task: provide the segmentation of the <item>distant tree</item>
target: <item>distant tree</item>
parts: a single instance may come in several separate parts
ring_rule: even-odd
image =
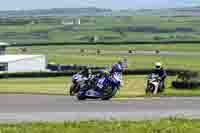
[[[162,40],[162,37],[158,36],[154,36],[153,39],[157,41],[160,40]]]

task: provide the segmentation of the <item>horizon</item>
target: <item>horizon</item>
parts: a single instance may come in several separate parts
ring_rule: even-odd
[[[40,8],[24,9],[18,9],[2,10],[0,8],[0,11],[24,11],[39,10],[44,10],[59,9],[87,9],[92,8],[103,9],[115,11],[126,10],[134,10],[132,11],[136,10],[134,11],[141,10],[152,10],[167,9],[182,8],[187,8],[200,7],[200,5],[195,5],[197,6],[188,6],[174,7],[158,8],[146,8],[134,9],[130,8],[118,9],[107,8],[95,7],[56,7],[44,8]]]
[[[120,10],[125,10],[129,9],[133,10],[148,9],[165,9],[172,8],[191,7],[200,6],[200,2],[197,0],[161,0],[163,1],[157,0],[135,0],[134,2],[131,0],[127,0],[115,2],[117,0],[85,0],[84,2],[80,0],[75,0],[71,1],[67,0],[50,1],[45,0],[41,1],[37,0],[32,1],[32,0],[29,1],[25,0],[18,0],[18,2],[9,0],[3,2],[0,6],[0,11],[20,10],[35,10],[44,9],[63,8],[87,8],[94,7],[103,9]],[[10,3],[14,3],[15,4],[10,4]],[[49,2],[48,3],[48,4],[45,3]],[[37,4],[40,3],[39,5]]]

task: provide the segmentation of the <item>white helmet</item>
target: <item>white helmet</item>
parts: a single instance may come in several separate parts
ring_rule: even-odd
[[[156,62],[155,65],[156,69],[161,69],[162,65],[162,63],[158,62]]]

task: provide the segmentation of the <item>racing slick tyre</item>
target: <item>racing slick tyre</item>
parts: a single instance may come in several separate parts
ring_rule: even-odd
[[[155,87],[154,86],[150,84],[150,85],[147,86],[146,91],[145,89],[146,94],[153,94],[153,93],[155,89]]]
[[[88,99],[87,98],[84,93],[86,92],[80,91],[79,91],[77,95],[77,99],[81,101]]]
[[[75,95],[74,90],[74,86],[72,85],[71,84],[69,92],[70,96],[74,96]]]

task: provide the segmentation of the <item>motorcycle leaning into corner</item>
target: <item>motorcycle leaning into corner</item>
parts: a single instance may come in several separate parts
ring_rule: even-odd
[[[87,81],[87,83],[80,87],[80,89],[78,93],[77,94],[77,99],[79,100],[94,99],[109,100],[114,96],[115,96],[118,91],[120,88],[120,82],[118,77],[107,73],[105,74],[104,72],[103,76],[99,76],[93,75],[91,79]]]
[[[155,94],[153,95],[163,92],[163,87],[162,89],[163,85],[162,87],[160,80],[161,82],[159,75],[157,75],[153,73],[149,75],[147,80],[147,84],[146,91],[145,89],[146,94]]]

